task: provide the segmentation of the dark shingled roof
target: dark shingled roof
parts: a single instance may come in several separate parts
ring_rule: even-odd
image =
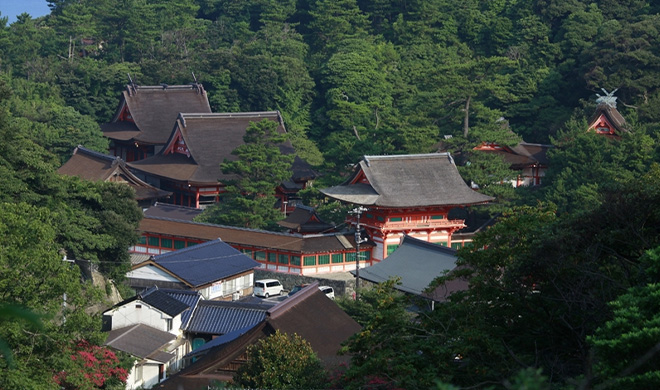
[[[211,110],[206,93],[201,84],[190,84],[192,85],[152,86],[138,86],[128,85],[122,96],[118,110],[112,123],[101,127],[105,136],[111,139],[126,141],[131,139],[142,143],[159,145],[166,143],[170,136],[179,112],[211,113]],[[123,107],[127,105],[134,122],[134,127],[125,122],[118,122],[118,117]]]
[[[184,311],[181,316],[181,322],[182,320],[181,328],[185,329],[192,314],[194,309],[197,305],[201,298],[201,294],[197,291],[189,290],[167,289],[161,289],[161,291],[167,294],[171,297],[178,300],[186,305],[191,310]]]
[[[267,308],[262,305],[251,304],[243,304],[236,302],[212,301],[200,301],[190,322],[185,331],[191,333],[198,333],[216,335],[226,334],[242,328],[254,326],[265,319]]]
[[[286,233],[280,233],[268,231],[186,221],[149,217],[145,216],[140,222],[139,228],[141,232],[194,239],[207,240],[214,240],[218,238],[231,245],[240,245],[252,247],[273,248],[304,254],[339,251],[356,248],[354,233],[347,233],[305,235]],[[371,241],[360,244],[364,249],[375,246]]]
[[[220,239],[216,239],[205,243],[155,256],[152,261],[141,263],[138,267],[153,263],[163,268],[183,281],[193,287],[198,287],[252,270],[260,265],[259,263],[237,250]]]
[[[176,121],[175,129],[171,134],[166,146],[157,154],[146,159],[129,163],[131,168],[153,175],[178,181],[182,181],[197,184],[206,184],[236,178],[232,175],[227,175],[222,172],[220,165],[225,159],[233,161],[238,158],[231,152],[244,143],[242,138],[251,122],[258,122],[265,119],[273,120],[279,124],[278,131],[282,133],[286,132],[281,115],[278,111],[267,111],[265,112],[221,113],[205,114],[181,113]],[[293,179],[312,179],[318,175],[308,165],[298,158],[293,165]],[[168,149],[179,131],[191,156],[178,153],[169,153]],[[289,142],[280,147],[283,154],[292,154],[295,152]]]
[[[59,174],[70,176],[77,176],[84,180],[93,181],[103,181],[124,182],[132,187],[136,191],[136,200],[153,199],[163,198],[171,195],[171,192],[161,190],[148,184],[137,177],[127,169],[125,162],[121,158],[100,153],[83,147],[80,145],[74,149],[72,157],[57,170]]]
[[[126,327],[110,331],[105,344],[117,350],[119,350],[140,358],[145,358],[165,363],[172,359],[175,356],[161,351],[165,346],[177,337],[173,334],[156,329],[143,324],[137,324]]]
[[[144,211],[144,216],[167,218],[176,220],[193,221],[194,218],[204,211],[201,209],[176,205],[165,203],[156,202],[155,204]]]
[[[626,121],[617,109],[611,105],[604,103],[599,103],[596,109],[589,121],[590,127],[591,128],[601,115],[604,115],[609,122],[613,125],[617,133],[629,132]]]
[[[382,261],[359,271],[360,278],[375,283],[380,283],[399,276],[401,284],[394,286],[401,291],[426,297],[431,297],[439,301],[444,301],[449,294],[455,290],[448,291],[445,285],[442,291],[447,295],[434,297],[433,294],[429,294],[424,291],[434,279],[456,268],[456,250],[413,238],[405,235],[400,245],[395,251]],[[350,271],[353,275],[356,271]]]
[[[524,167],[540,165],[548,167],[547,151],[555,146],[544,144],[537,144],[522,142],[517,145],[512,147],[501,147],[498,149],[480,149],[478,146],[476,149],[487,153],[491,153],[501,155],[505,162],[511,165],[511,168],[516,169],[523,169]]]
[[[490,202],[493,198],[477,192],[468,187],[461,177],[449,153],[434,153],[428,154],[381,156],[364,156],[349,179],[342,185],[320,190],[325,195],[338,200],[359,205],[391,208],[412,207],[472,205]]]
[[[298,205],[284,220],[278,222],[279,225],[297,232],[315,232],[317,233],[329,231],[333,229],[334,225],[322,221],[316,212],[314,208],[302,205]]]

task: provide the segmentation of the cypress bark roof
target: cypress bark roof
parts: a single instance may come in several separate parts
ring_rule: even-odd
[[[82,146],[79,146],[74,149],[72,157],[57,170],[59,174],[70,176],[77,176],[84,180],[95,181],[109,181],[124,182],[132,187],[136,191],[136,200],[153,199],[163,198],[171,195],[171,192],[161,190],[141,180],[128,170],[125,163],[121,158],[107,155],[87,149]]]
[[[599,103],[596,109],[589,121],[589,127],[591,128],[595,126],[598,119],[599,119],[602,114],[614,127],[617,133],[629,132],[626,121],[620,113],[615,107],[610,104],[604,103]]]
[[[473,205],[490,202],[493,198],[479,193],[468,187],[461,177],[449,153],[433,153],[427,154],[380,156],[365,156],[356,167],[351,177],[341,185],[320,190],[323,194],[341,201],[367,206],[390,207],[396,208],[409,207]]]
[[[148,144],[164,144],[170,136],[173,127],[179,113],[183,112],[210,113],[211,111],[206,92],[201,84],[194,83],[189,85],[157,86],[142,86],[128,85],[125,91],[123,91],[119,107],[111,123],[102,126],[103,134],[111,139],[126,141],[131,140]],[[134,123],[120,121],[119,117],[124,107],[128,108]]]
[[[302,205],[298,205],[292,213],[287,216],[284,220],[278,222],[278,225],[299,232],[311,233],[313,232],[320,233],[332,230],[335,226],[321,220],[314,208]]]
[[[250,123],[268,119],[279,123],[278,130],[281,134],[286,132],[280,113],[275,110],[265,112],[227,113],[200,114],[192,113],[180,113],[165,147],[157,154],[146,159],[129,163],[130,167],[150,174],[178,181],[188,182],[192,184],[216,184],[220,181],[236,178],[223,173],[219,165],[226,159],[234,162],[238,156],[232,155],[232,151],[244,143],[243,138]],[[293,179],[316,177],[309,166],[297,157],[293,166],[294,170]],[[174,142],[178,142],[180,136],[183,141],[188,153],[186,154],[172,152]],[[283,154],[294,154],[294,149],[288,142],[279,148]]]

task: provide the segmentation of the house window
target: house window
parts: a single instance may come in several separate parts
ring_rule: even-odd
[[[173,320],[171,319],[166,319],[166,327],[167,331],[171,331],[173,326]]]
[[[342,263],[343,261],[343,254],[341,253],[337,253],[339,254],[332,254],[332,263]]]
[[[174,249],[181,249],[185,248],[186,244],[185,241],[181,240],[174,240]]]
[[[291,265],[300,266],[300,256],[291,256]]]
[[[268,262],[275,263],[277,260],[277,254],[272,252],[269,252],[268,255]]]
[[[265,261],[266,259],[266,253],[263,251],[255,251],[254,254],[254,259],[258,261]]]
[[[151,236],[149,237],[148,238],[148,245],[154,247],[158,247],[160,246],[160,242],[159,237],[155,237]]]
[[[321,265],[329,264],[330,262],[330,255],[328,254],[324,255],[319,255],[318,258],[318,264]]]
[[[286,254],[279,254],[278,262],[281,264],[288,264],[289,262],[289,256]]]
[[[304,256],[304,266],[312,266],[316,265],[316,256]]]
[[[388,245],[387,248],[387,255],[389,255],[395,251],[398,247],[400,245],[396,244],[398,245]]]

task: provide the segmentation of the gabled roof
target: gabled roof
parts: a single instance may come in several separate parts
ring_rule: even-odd
[[[615,133],[622,134],[620,133],[629,132],[626,121],[617,109],[615,105],[606,103],[599,103],[597,106],[595,111],[589,121],[589,129],[595,128],[599,123],[599,119],[602,116],[614,127]]]
[[[236,275],[252,270],[260,265],[259,263],[219,239],[215,239],[201,244],[155,256],[152,260],[139,264],[136,268],[149,265],[154,265],[165,270],[172,275],[194,288],[199,287]]]
[[[190,333],[198,333],[216,335],[222,335],[247,327],[252,327],[265,319],[268,307],[262,305],[241,303],[237,302],[211,301],[200,301],[190,322],[185,330]]]
[[[546,144],[537,144],[521,142],[513,147],[502,146],[495,144],[483,144],[473,149],[485,152],[492,153],[501,155],[503,159],[515,169],[522,169],[523,167],[540,165],[548,167],[547,151],[555,146]]]
[[[479,193],[468,187],[460,175],[449,153],[382,156],[365,156],[356,167],[352,176],[341,185],[320,190],[323,194],[338,200],[359,205],[396,208],[407,207],[446,206],[470,205],[491,202],[494,198]]]
[[[343,251],[356,248],[354,233],[340,233],[305,235],[273,232],[269,231],[203,223],[151,217],[146,216],[140,221],[139,230],[144,233],[160,234],[170,236],[176,236],[185,238],[205,240],[214,240],[218,238],[231,245],[238,245],[251,247],[276,248],[285,251],[297,252],[303,254],[308,254],[324,252]],[[373,242],[367,242],[360,244],[364,249],[374,246]]]
[[[198,291],[187,290],[167,289],[161,289],[161,291],[167,294],[171,297],[185,304],[185,305],[191,309],[183,312],[181,316],[181,328],[184,329],[187,327],[189,319],[190,319],[198,303],[202,298]]]
[[[171,134],[178,114],[182,112],[211,113],[211,111],[206,92],[201,84],[194,83],[189,85],[174,85],[146,86],[128,85],[122,95],[119,107],[111,123],[100,126],[105,136],[111,139],[126,141],[131,140],[143,143],[159,145],[166,143]],[[126,107],[129,111],[134,123],[128,121],[120,121],[120,115]]]
[[[145,216],[168,218],[176,220],[193,221],[194,218],[204,211],[201,209],[176,205],[166,203],[156,202],[155,204],[144,211]]]
[[[215,379],[224,380],[231,379],[231,373],[225,369],[245,352],[247,347],[277,331],[291,335],[295,333],[307,341],[324,365],[329,368],[349,359],[345,356],[337,356],[342,344],[362,328],[332,300],[327,298],[318,288],[319,283],[315,282],[269,309],[266,318],[255,326],[243,328],[212,341],[198,350],[192,352],[189,356],[197,356],[198,360],[159,385],[164,389],[191,388],[207,385]]]
[[[334,225],[324,222],[317,214],[314,208],[302,205],[298,205],[284,220],[278,222],[279,225],[297,232],[303,232],[307,233],[314,232],[318,233],[328,231],[333,229]]]
[[[232,151],[244,143],[243,138],[250,123],[268,119],[278,123],[278,130],[281,134],[286,132],[283,121],[279,111],[266,111],[264,112],[225,113],[202,114],[192,113],[181,113],[176,120],[176,124],[164,148],[157,154],[146,159],[129,163],[130,167],[149,174],[177,181],[187,182],[195,184],[216,184],[220,181],[236,178],[232,175],[227,175],[222,172],[220,165],[226,159],[232,161],[236,160],[238,156],[232,155]],[[299,178],[306,179],[317,177],[308,165],[298,158],[293,165],[293,179]],[[279,148],[283,154],[294,154],[293,147],[288,142]]]
[[[137,177],[126,167],[126,163],[121,158],[100,153],[83,147],[79,145],[74,150],[71,158],[58,169],[59,174],[70,176],[77,176],[84,180],[93,181],[107,181],[124,182],[134,188],[137,200],[162,198],[171,195],[171,192],[161,190],[148,184]]]
[[[132,297],[126,299],[113,306],[114,307],[105,311],[107,312],[112,311],[116,308],[120,307],[138,300],[172,317],[185,312],[188,310],[188,316],[191,306],[185,303],[168,294],[166,291],[160,290],[156,285]]]
[[[173,334],[156,329],[143,324],[137,324],[122,328],[110,331],[105,344],[117,350],[119,350],[140,358],[154,360],[163,363],[170,361],[175,355],[163,352],[162,349],[177,337]]]
[[[394,287],[399,290],[408,293],[427,297],[431,297],[435,300],[445,300],[446,296],[453,291],[442,291],[448,294],[443,297],[436,297],[423,291],[429,286],[433,280],[456,268],[456,250],[410,237],[406,235],[397,249],[382,261],[371,266],[359,270],[359,277],[374,283],[381,283],[393,278],[400,277],[400,284]],[[355,270],[350,272],[355,274]]]

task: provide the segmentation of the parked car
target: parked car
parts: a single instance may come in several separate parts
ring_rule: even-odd
[[[282,284],[276,279],[264,279],[255,281],[254,286],[254,295],[267,298],[274,295],[280,295],[283,289]]]
[[[328,298],[333,299],[335,298],[335,295],[333,287],[327,286],[319,286],[319,288]]]
[[[301,285],[297,285],[295,286],[289,291],[288,296],[291,296],[298,292],[304,288],[308,286],[308,284],[305,284]]]

